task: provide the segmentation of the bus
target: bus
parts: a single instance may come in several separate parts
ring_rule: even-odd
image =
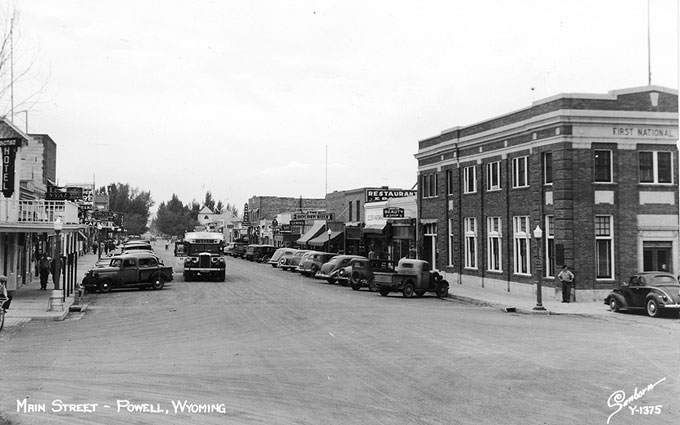
[[[224,282],[226,278],[226,268],[225,261],[223,257],[224,241],[224,237],[222,233],[214,232],[201,231],[199,232],[187,232],[182,242],[182,255],[185,256],[183,263],[184,268],[183,277],[186,282],[203,278],[207,278]]]

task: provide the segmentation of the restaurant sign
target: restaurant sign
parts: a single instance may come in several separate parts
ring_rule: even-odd
[[[296,220],[333,220],[333,213],[328,213],[321,211],[312,212],[296,213],[293,214],[293,219]]]
[[[392,198],[399,198],[413,196],[417,196],[417,190],[388,189],[381,188],[383,189],[366,189],[366,203],[377,202],[385,201]]]

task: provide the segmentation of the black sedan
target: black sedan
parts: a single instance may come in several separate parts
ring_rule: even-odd
[[[664,272],[641,272],[630,277],[628,281],[624,281],[607,296],[604,301],[612,311],[645,310],[650,317],[657,317],[663,312],[671,312],[676,315],[680,312],[680,285],[676,277],[672,274]]]

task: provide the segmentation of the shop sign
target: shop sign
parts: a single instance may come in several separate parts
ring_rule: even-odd
[[[244,205],[243,220],[243,224],[245,225],[249,225],[250,221],[249,220],[249,212],[248,203],[245,203]]]
[[[0,147],[2,150],[2,189],[3,195],[7,198],[11,197],[14,191],[15,173],[15,169],[16,149],[21,145],[21,140],[16,138],[10,138],[8,139],[0,139]]]
[[[333,213],[328,213],[321,211],[316,212],[294,213],[292,218],[295,220],[333,220]]]
[[[377,202],[385,201],[392,198],[397,198],[413,196],[417,196],[417,190],[385,189],[366,189],[366,203]]]
[[[383,217],[386,218],[404,218],[404,210],[403,208],[395,207],[390,207],[386,208],[383,208]]]
[[[66,187],[50,186],[47,190],[45,197],[46,200],[62,200],[79,201],[83,199],[83,187]]]
[[[288,223],[292,226],[303,226],[307,223],[306,222],[305,220],[290,220],[290,223]]]

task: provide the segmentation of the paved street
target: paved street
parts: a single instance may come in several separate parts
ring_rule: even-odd
[[[256,263],[227,258],[227,282],[183,282],[177,265],[174,281],[161,291],[129,290],[87,295],[88,310],[60,322],[32,322],[0,332],[0,357],[4,365],[0,380],[0,424],[186,423],[243,424],[571,424],[606,424],[611,414],[610,424],[647,423],[677,423],[680,374],[678,370],[677,319],[653,319],[638,315],[614,315],[600,318],[517,314],[430,297],[407,299],[395,294],[386,298],[363,290],[358,292]],[[635,413],[627,406],[616,414],[618,403],[634,395]]]

